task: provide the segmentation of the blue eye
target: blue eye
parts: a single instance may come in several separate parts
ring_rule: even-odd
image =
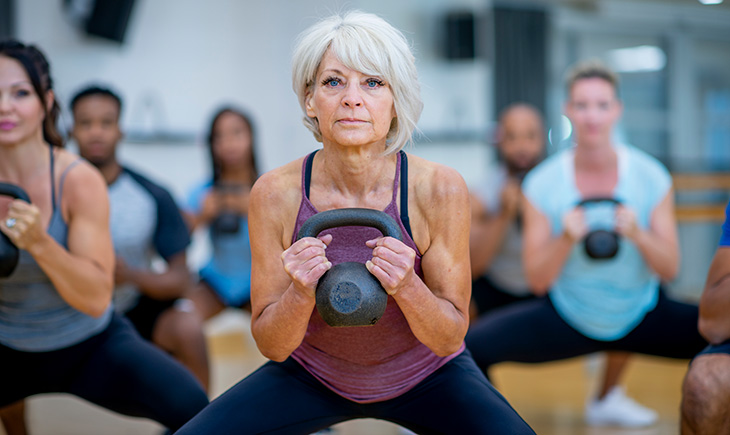
[[[330,80],[329,83],[330,86],[336,86],[340,83],[336,80]]]
[[[372,88],[376,88],[384,85],[384,82],[380,80],[372,78],[367,80],[367,87]]]

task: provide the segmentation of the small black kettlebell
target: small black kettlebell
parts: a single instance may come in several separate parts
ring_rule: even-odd
[[[590,258],[597,259],[609,259],[615,257],[619,250],[619,235],[614,231],[600,229],[589,232],[584,239],[584,248],[586,253]],[[588,204],[605,202],[609,202],[619,206],[620,202],[614,198],[602,198],[590,198],[582,200],[577,207],[583,207]]]
[[[10,276],[17,266],[19,255],[19,250],[10,240],[5,234],[0,232],[0,278],[2,278]],[[15,199],[20,199],[30,203],[29,197],[23,189],[15,185],[4,183],[0,183],[0,196],[9,196]]]
[[[318,312],[328,325],[337,327],[374,325],[384,314],[387,303],[387,294],[378,280],[369,272],[364,264],[356,262],[345,262],[334,266],[321,277],[318,283],[316,293],[316,304]],[[306,237],[315,237],[322,231],[333,227],[352,226],[364,226],[376,228],[384,235],[402,240],[402,232],[394,219],[382,211],[360,208],[346,208],[320,212],[309,218],[300,229],[297,240]]]

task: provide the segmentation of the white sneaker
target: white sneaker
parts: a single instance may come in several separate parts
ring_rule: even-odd
[[[626,395],[622,387],[617,386],[612,388],[606,396],[600,400],[592,400],[587,404],[585,414],[585,420],[588,425],[596,426],[615,425],[625,427],[639,427],[652,425],[658,421],[658,414],[654,411],[641,405]]]

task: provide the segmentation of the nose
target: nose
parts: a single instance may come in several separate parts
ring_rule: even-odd
[[[344,106],[352,108],[361,106],[363,102],[362,101],[361,89],[360,89],[359,85],[351,82],[346,86],[345,91],[342,102]]]

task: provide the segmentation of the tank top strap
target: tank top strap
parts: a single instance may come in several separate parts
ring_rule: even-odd
[[[407,155],[402,149],[399,153],[399,157],[397,164],[396,172],[393,191],[393,202],[395,203],[398,187],[398,182],[400,185],[401,198],[400,205],[400,218],[404,227],[412,238],[412,233],[409,219],[408,206],[408,166]]]
[[[49,145],[50,165],[51,196],[52,206],[52,211],[56,211],[56,203],[55,180],[55,166],[54,149],[52,145]]]
[[[70,170],[77,165],[84,159],[79,158],[78,159],[70,163],[66,169],[62,173],[60,178],[59,185],[58,199],[55,198],[55,194],[52,189],[52,193],[54,196],[54,211],[56,204],[62,204],[61,199],[62,201],[62,196],[64,184],[66,177]]]
[[[315,154],[320,150],[316,150],[311,153],[305,157],[305,160],[303,164],[302,177],[302,182],[301,182],[303,198],[309,199],[310,193],[310,189],[312,174],[313,161]]]

